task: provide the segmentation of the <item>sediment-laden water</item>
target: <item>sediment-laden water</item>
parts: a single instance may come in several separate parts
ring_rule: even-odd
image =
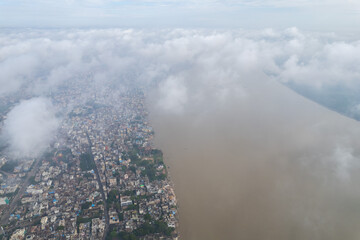
[[[190,103],[180,112],[163,111],[156,103],[156,98],[150,100],[151,119],[156,133],[156,141],[165,154],[166,162],[170,167],[171,178],[174,181],[180,208],[180,228],[182,239],[190,240],[211,239],[279,240],[330,239],[337,240],[341,239],[354,240],[360,238],[360,169],[359,161],[360,151],[360,124],[322,107],[273,82],[268,82],[261,85],[248,85],[246,96],[241,97],[230,95],[224,100],[209,97],[206,101]]]

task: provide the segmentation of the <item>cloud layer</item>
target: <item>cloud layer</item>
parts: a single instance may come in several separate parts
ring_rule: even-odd
[[[135,82],[148,85],[163,83],[169,91],[161,90],[160,95],[165,100],[159,99],[159,104],[167,108],[181,108],[189,102],[193,104],[204,98],[203,94],[208,93],[221,99],[231,92],[235,92],[239,95],[245,95],[244,86],[254,74],[262,75],[266,79],[318,89],[340,85],[348,89],[360,89],[359,81],[360,75],[360,42],[356,40],[348,40],[332,34],[303,33],[294,27],[283,31],[268,29],[260,31],[217,31],[195,30],[166,30],[152,31],[112,29],[104,30],[30,31],[3,33],[0,37],[0,94],[5,95],[23,90],[30,94],[41,95],[71,81],[89,81],[97,86],[113,83],[131,83]]]

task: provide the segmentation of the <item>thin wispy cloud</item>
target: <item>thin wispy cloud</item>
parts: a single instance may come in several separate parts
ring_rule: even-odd
[[[356,22],[360,19],[359,15],[360,4],[356,1],[327,0],[323,1],[317,0],[313,1],[303,0],[290,1],[280,0],[244,0],[240,1],[228,0],[223,1],[215,0],[186,0],[182,1],[174,0],[85,0],[75,1],[71,0],[59,1],[51,1],[37,0],[33,1],[17,0],[5,0],[0,3],[0,26],[5,27],[21,26],[25,27],[150,27],[154,28],[161,27],[202,27],[209,28],[213,27],[222,28],[240,27],[245,28],[263,28],[267,27],[280,28],[295,26],[305,29],[318,30],[331,30],[336,31],[352,29],[357,29]]]

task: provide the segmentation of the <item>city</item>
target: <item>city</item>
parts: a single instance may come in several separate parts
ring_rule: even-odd
[[[91,93],[83,104],[73,105],[79,102],[78,96],[83,96],[81,86],[51,94],[55,106],[65,109],[74,106],[62,119],[60,129],[52,146],[41,158],[25,159],[15,161],[3,152],[1,156],[1,186],[0,190],[1,236],[13,239],[178,239],[178,215],[177,202],[173,185],[169,179],[162,151],[153,147],[154,132],[149,122],[145,104],[145,95],[141,89],[134,89],[111,95],[113,101],[109,101],[108,96]],[[7,118],[3,114],[2,119]]]

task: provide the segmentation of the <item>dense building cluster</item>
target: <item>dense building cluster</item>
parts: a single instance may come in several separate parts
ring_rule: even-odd
[[[59,133],[52,147],[43,157],[15,162],[3,153],[0,158],[2,183],[0,193],[2,235],[14,239],[178,239],[177,203],[173,187],[167,176],[167,171],[162,152],[153,146],[154,133],[148,121],[148,115],[145,105],[145,97],[143,91],[136,89],[111,95],[94,93],[86,98],[81,94],[82,88],[74,88],[58,92],[52,96],[55,105],[62,109],[72,109],[64,114]],[[81,101],[81,98],[90,100]]]

